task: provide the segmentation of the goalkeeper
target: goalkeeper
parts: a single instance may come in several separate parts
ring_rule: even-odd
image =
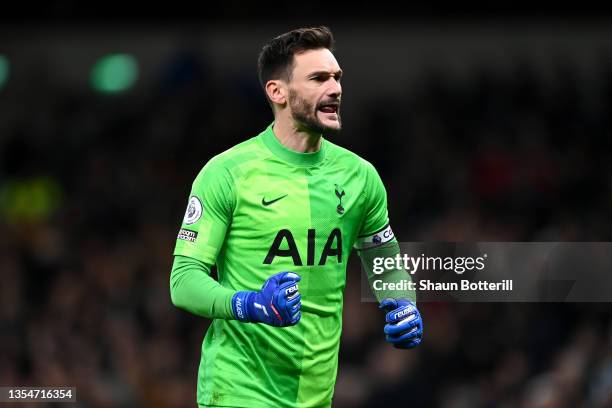
[[[294,30],[274,38],[263,47],[258,58],[258,72],[261,84],[274,113],[274,122],[259,134],[213,158],[205,165],[193,183],[187,209],[177,238],[170,284],[172,301],[177,307],[213,320],[203,341],[197,384],[198,406],[265,407],[330,407],[336,378],[347,260],[353,247],[357,250],[372,279],[372,258],[400,253],[389,224],[385,188],[374,167],[367,161],[327,140],[341,130],[341,70],[333,54],[333,36],[326,26]],[[422,322],[411,293],[377,291],[376,296],[387,313],[384,331],[387,341],[399,348],[413,348],[422,341]],[[395,270],[376,277],[388,282],[410,278],[404,270]],[[217,264],[218,282],[210,276],[211,266]]]

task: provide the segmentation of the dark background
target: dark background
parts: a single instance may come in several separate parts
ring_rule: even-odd
[[[11,61],[8,80],[0,89],[0,385],[65,385],[78,387],[79,407],[193,407],[200,346],[208,322],[172,307],[168,283],[174,243],[194,176],[210,157],[259,132],[273,119],[256,78],[256,54],[268,38],[299,26],[326,24],[336,33],[338,59],[343,71],[343,134],[333,141],[372,161],[387,186],[392,226],[400,241],[611,241],[612,232],[612,14],[603,8],[498,5],[483,9],[459,9],[419,3],[404,9],[392,2],[378,2],[375,10],[362,1],[347,7],[334,3],[279,3],[270,8],[233,1],[189,7],[183,2],[135,7],[116,1],[100,3],[94,11],[75,1],[52,1],[36,7],[21,3],[13,13],[0,13],[0,53]],[[383,341],[383,314],[371,303],[360,302],[360,267],[354,258],[348,270],[340,364],[334,402],[335,407],[407,406],[416,407],[612,407],[611,307],[605,303],[421,303],[425,324],[425,344],[413,351],[397,351]],[[109,53],[130,53],[138,63],[139,75],[134,87],[116,94],[102,94],[90,86],[92,64]]]

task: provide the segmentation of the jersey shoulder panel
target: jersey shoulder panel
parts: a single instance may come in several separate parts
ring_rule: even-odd
[[[209,167],[215,170],[225,169],[231,173],[235,172],[236,167],[242,166],[250,161],[263,159],[269,155],[267,151],[264,149],[257,136],[255,136],[240,143],[212,157],[207,163],[205,167]]]
[[[348,162],[352,164],[364,165],[368,165],[369,162],[357,154],[346,148],[332,142],[325,138],[325,143],[327,144],[328,154],[331,158]]]
[[[378,178],[378,174],[373,164],[357,154],[348,149],[326,140],[328,147],[328,159],[335,161],[340,162],[348,168],[357,169],[359,173],[374,182]]]
[[[201,170],[196,178],[195,183],[198,183],[205,178],[209,179],[214,178],[228,182],[232,185],[232,188],[236,188],[241,180],[251,167],[255,166],[270,156],[270,152],[265,148],[257,136],[255,136],[240,143],[210,158]]]
[[[225,239],[227,229],[231,223],[238,199],[237,184],[241,163],[252,162],[252,158],[262,156],[257,141],[251,138],[211,158],[198,173],[192,185],[188,207],[181,228],[183,235],[178,236],[174,255],[180,255],[189,256],[211,264],[215,262]]]

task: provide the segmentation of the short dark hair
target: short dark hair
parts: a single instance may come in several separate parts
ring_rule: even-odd
[[[258,75],[261,86],[265,89],[265,84],[272,79],[282,79],[288,81],[290,80],[294,62],[294,55],[309,50],[325,48],[333,52],[334,40],[333,35],[328,27],[324,26],[304,28],[299,28],[280,35],[274,38],[264,45],[258,57]]]

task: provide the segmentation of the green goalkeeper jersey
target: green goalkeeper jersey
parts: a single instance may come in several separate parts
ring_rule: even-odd
[[[355,154],[324,139],[318,152],[298,153],[283,146],[274,135],[272,123],[264,132],[214,157],[206,164],[193,183],[187,211],[176,243],[174,254],[193,258],[208,265],[216,264],[219,284],[231,293],[240,290],[258,290],[271,275],[285,270],[300,274],[299,290],[302,296],[302,317],[297,325],[283,328],[239,322],[230,314],[214,319],[204,338],[198,377],[197,398],[200,405],[252,407],[330,407],[336,377],[347,261],[352,248],[360,249],[394,240],[388,221],[386,194],[381,180],[373,166]],[[229,295],[220,309],[231,311]]]

